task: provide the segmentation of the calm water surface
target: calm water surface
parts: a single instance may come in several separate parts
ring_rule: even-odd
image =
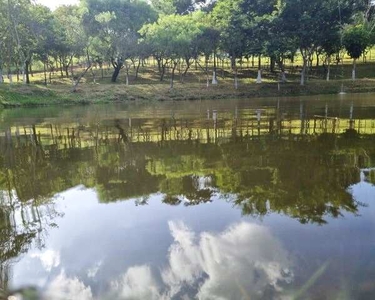
[[[375,94],[303,98],[212,101],[23,109],[0,111],[0,286],[6,292],[34,287],[42,299],[375,299]]]

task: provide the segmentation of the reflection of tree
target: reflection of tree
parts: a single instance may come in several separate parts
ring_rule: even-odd
[[[263,139],[259,141],[251,141],[240,143],[228,143],[218,146],[206,145],[208,151],[204,152],[203,146],[185,145],[184,151],[190,149],[191,156],[185,157],[165,157],[161,154],[156,157],[149,169],[153,174],[164,174],[164,178],[160,184],[160,190],[166,194],[164,202],[175,205],[187,200],[187,204],[202,203],[210,200],[215,189],[219,190],[226,199],[232,199],[234,204],[242,209],[243,214],[261,216],[273,212],[289,215],[303,223],[311,222],[324,224],[327,216],[338,218],[344,211],[356,213],[360,204],[355,201],[346,188],[360,180],[359,166],[368,164],[369,160],[363,158],[365,149],[371,150],[370,143],[366,140],[359,141],[355,149],[347,140],[331,135],[327,135],[318,139],[314,138],[307,138],[300,140]],[[212,176],[213,180],[203,189],[197,189],[194,180],[203,174]],[[374,155],[367,154],[367,158]]]
[[[44,146],[36,130],[24,139],[19,138],[0,137],[0,278],[3,288],[7,287],[11,261],[29,248],[33,243],[42,248],[45,229],[54,225],[52,220],[59,215],[53,208],[53,196],[60,192],[81,184],[98,192],[99,198],[102,203],[137,198],[136,205],[148,204],[149,195],[159,192],[163,193],[163,203],[171,205],[197,205],[209,202],[218,197],[231,202],[245,215],[264,216],[270,213],[284,214],[305,223],[310,222],[324,224],[328,217],[338,217],[345,212],[356,213],[360,205],[353,198],[346,188],[360,181],[360,169],[365,169],[363,173],[366,181],[374,183],[375,173],[372,168],[375,156],[372,137],[336,135],[278,137],[274,135],[261,137],[255,140],[245,137],[218,143],[201,143],[190,140],[129,142],[109,133],[96,131],[82,139],[56,130],[53,141]]]
[[[358,205],[347,191],[347,187],[359,181],[359,169],[370,166],[374,156],[373,139],[359,136],[355,138],[326,134],[317,137],[309,136],[282,138],[272,135],[253,140],[245,137],[238,141],[229,141],[225,143],[205,144],[192,141],[132,142],[120,140],[117,135],[111,136],[112,129],[105,132],[94,131],[84,140],[72,135],[55,137],[52,144],[44,146],[34,140],[16,141],[8,145],[4,155],[0,155],[0,184],[2,190],[14,191],[22,202],[32,200],[36,203],[42,204],[60,191],[82,184],[98,191],[100,201],[106,202],[136,198],[143,199],[140,203],[146,203],[149,195],[160,191],[165,195],[163,202],[173,205],[195,205],[211,201],[214,195],[220,193],[224,198],[229,199],[246,214],[261,216],[273,212],[285,214],[304,222],[324,223],[326,216],[338,217],[343,211],[356,212]]]
[[[251,167],[244,158],[234,161],[226,160],[231,172],[229,176],[225,174],[221,175],[226,180],[220,179],[219,183],[225,181],[225,186],[219,188],[223,191],[234,194],[236,199],[234,203],[242,208],[244,214],[259,215],[264,215],[270,212],[282,213],[298,219],[303,223],[310,222],[324,223],[324,216],[339,217],[342,211],[357,212],[358,205],[346,190],[348,186],[359,181],[359,170],[355,164],[336,164],[339,157],[331,153],[328,145],[318,141],[302,141],[294,142],[280,140],[267,142],[266,146],[259,144],[251,149],[252,155],[259,153],[255,157],[257,162],[253,161]],[[346,158],[350,158],[352,154],[348,153]],[[326,148],[322,151],[321,147]]]
[[[191,175],[193,176],[184,176],[180,178],[166,178],[161,181],[160,187],[160,191],[166,194],[166,196],[163,202],[167,204],[175,205],[182,202],[181,197],[186,198],[184,203],[186,206],[197,205],[203,203],[210,202],[213,194],[214,194],[214,190],[210,188],[200,186],[199,181],[207,178],[201,178],[197,176]]]
[[[52,219],[62,215],[57,213],[51,201],[45,202],[43,208],[34,203],[20,201],[12,192],[0,191],[0,286],[3,291],[7,291],[10,274],[12,260],[17,258],[21,254],[27,251],[33,243],[39,248],[43,248],[46,231],[47,228],[56,226]]]

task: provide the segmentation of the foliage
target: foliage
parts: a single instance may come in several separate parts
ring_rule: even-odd
[[[363,25],[359,25],[355,26],[351,26],[347,27],[344,33],[343,42],[344,46],[351,58],[356,59],[358,59],[364,52],[369,45],[369,34],[368,32]]]
[[[59,67],[62,76],[74,77],[74,65],[83,61],[89,66],[94,63],[100,65],[111,64],[113,68],[112,81],[116,82],[121,70],[126,69],[127,83],[131,64],[136,68],[136,79],[140,66],[145,66],[145,60],[151,56],[157,59],[161,81],[169,69],[173,78],[177,64],[182,81],[194,61],[199,64],[199,58],[204,55],[205,63],[204,71],[208,77],[209,63],[213,59],[215,73],[219,59],[224,60],[230,57],[232,69],[237,70],[236,64],[246,58],[258,56],[261,67],[261,55],[271,58],[270,68],[272,73],[276,64],[285,76],[285,60],[293,60],[297,52],[301,53],[303,60],[303,76],[311,67],[313,55],[325,53],[328,58],[335,54],[339,56],[344,42],[347,51],[357,57],[365,53],[366,47],[374,43],[374,8],[373,1],[365,0],[231,0],[153,0],[149,2],[140,0],[84,0],[78,5],[62,6],[52,12],[46,7],[27,0],[0,0],[0,82],[3,81],[3,70],[7,69],[9,80],[12,74],[24,72],[28,83],[31,65],[41,63],[44,67],[45,84],[47,84],[47,72],[52,73]]]

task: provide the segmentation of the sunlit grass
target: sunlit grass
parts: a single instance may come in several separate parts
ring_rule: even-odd
[[[192,66],[186,77],[182,78],[180,73],[176,72],[174,88],[170,90],[170,74],[168,69],[164,81],[160,81],[156,66],[151,63],[140,69],[137,80],[135,76],[135,69],[131,67],[129,75],[129,85],[125,85],[125,69],[121,72],[116,84],[111,83],[112,68],[107,67],[102,70],[95,68],[86,74],[80,83],[76,93],[71,92],[73,82],[72,78],[62,78],[59,71],[51,74],[47,73],[47,87],[45,83],[45,76],[43,72],[35,72],[30,76],[31,84],[27,85],[23,84],[21,75],[18,83],[14,75],[12,85],[7,78],[6,83],[0,85],[0,103],[4,106],[28,106],[58,104],[79,104],[117,102],[138,100],[145,101],[190,100],[267,97],[274,96],[291,96],[325,94],[335,94],[340,92],[343,85],[345,92],[351,93],[366,92],[375,92],[375,63],[371,63],[359,64],[357,70],[359,80],[354,82],[349,79],[351,75],[351,64],[347,63],[342,66],[331,66],[331,82],[325,82],[324,67],[313,68],[305,86],[301,87],[299,83],[299,73],[289,67],[286,70],[288,82],[284,84],[279,84],[279,72],[272,73],[264,69],[262,84],[255,84],[258,69],[244,66],[238,70],[239,86],[235,89],[233,72],[228,69],[218,69],[217,73],[219,85],[211,85],[212,76],[209,72],[209,83],[207,87],[207,75],[199,68]],[[74,68],[74,73],[77,77],[84,69]]]

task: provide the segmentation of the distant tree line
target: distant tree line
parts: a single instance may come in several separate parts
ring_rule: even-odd
[[[53,11],[30,0],[0,0],[0,83],[7,77],[13,82],[12,73],[23,77],[24,83],[29,83],[34,61],[43,66],[45,85],[51,72],[60,72],[62,77],[75,77],[78,82],[94,65],[102,70],[105,65],[113,67],[111,81],[116,82],[121,71],[125,72],[126,80],[128,85],[130,68],[134,69],[136,79],[140,68],[145,66],[149,58],[153,57],[161,82],[165,79],[166,70],[170,71],[171,88],[178,68],[182,82],[192,65],[206,73],[207,83],[217,84],[217,68],[224,60],[228,60],[237,86],[237,65],[244,60],[257,59],[258,71],[257,83],[262,82],[262,57],[269,57],[271,72],[279,72],[280,81],[286,81],[285,64],[298,56],[302,58],[300,83],[304,86],[314,59],[322,61],[325,67],[326,79],[330,80],[330,68],[333,61],[338,65],[346,53],[353,59],[352,79],[356,79],[356,62],[375,42],[375,8],[372,0],[178,0],[153,0],[149,2],[138,0],[82,0],[78,6],[62,6]],[[84,73],[74,74],[73,61],[85,61]]]

